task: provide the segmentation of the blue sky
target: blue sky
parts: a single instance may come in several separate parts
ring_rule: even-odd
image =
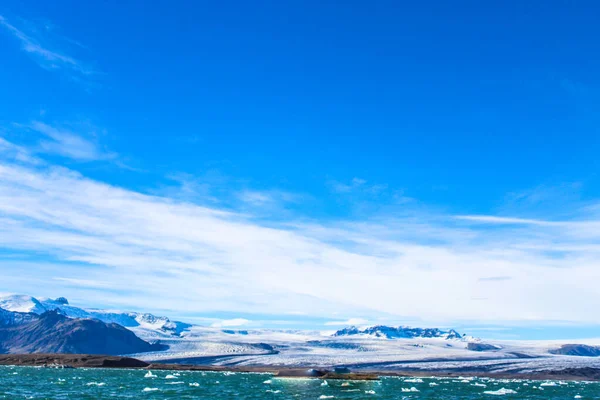
[[[0,46],[2,50],[0,126],[0,253],[1,291],[47,296],[66,295],[88,305],[150,310],[206,320],[245,318],[250,326],[332,326],[336,322],[436,324],[469,328],[526,337],[540,337],[529,327],[545,326],[543,336],[596,336],[598,297],[594,283],[600,276],[600,237],[598,164],[599,138],[599,35],[596,2],[430,2],[417,4],[348,2],[178,2],[26,2],[8,1],[0,7]]]

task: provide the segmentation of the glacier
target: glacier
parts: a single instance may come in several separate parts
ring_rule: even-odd
[[[485,371],[535,371],[586,366],[600,369],[600,357],[578,357],[551,353],[566,344],[600,345],[600,339],[593,339],[569,341],[484,340],[469,336],[451,329],[376,326],[364,328],[348,327],[335,332],[295,330],[259,329],[234,330],[190,324],[147,313],[125,312],[110,310],[86,309],[73,306],[65,298],[47,299],[23,295],[0,296],[0,322],[19,324],[30,313],[39,314],[53,309],[71,318],[94,318],[106,322],[114,322],[129,329],[142,339],[151,342],[158,342],[168,346],[168,350],[136,354],[132,356],[147,361],[190,363],[235,366],[349,367],[355,370],[410,370],[421,371],[475,369]],[[12,316],[2,309],[19,313]]]

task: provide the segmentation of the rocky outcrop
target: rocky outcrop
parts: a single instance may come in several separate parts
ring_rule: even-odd
[[[134,358],[124,357],[109,356],[82,354],[12,354],[10,355],[0,355],[0,365],[36,366],[41,367],[66,368],[144,368],[150,364]]]
[[[493,345],[482,343],[473,342],[469,342],[467,345],[467,349],[473,351],[481,352],[490,351],[495,351],[500,350],[500,347]]]
[[[581,344],[564,344],[560,348],[548,351],[552,354],[561,355],[575,356],[596,357],[600,356],[600,347],[596,346],[592,346]]]

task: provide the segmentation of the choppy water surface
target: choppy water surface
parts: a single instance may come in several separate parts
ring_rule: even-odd
[[[324,382],[320,380],[275,378],[266,374],[154,371],[150,377],[145,370],[83,369],[55,369],[20,367],[0,367],[0,399],[221,399],[415,399],[492,399],[498,397],[510,399],[600,399],[600,383],[549,381],[545,382],[521,380],[463,379],[447,379],[427,378],[421,379],[399,378],[385,378],[378,382],[334,381]]]

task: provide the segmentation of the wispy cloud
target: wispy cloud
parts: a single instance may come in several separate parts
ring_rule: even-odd
[[[0,138],[0,157],[6,157],[14,160],[20,162],[31,164],[38,164],[42,162],[32,154],[31,151],[24,147],[12,143],[1,137]]]
[[[356,177],[348,183],[341,182],[337,181],[329,181],[329,185],[334,192],[339,193],[349,193],[360,188],[364,188],[367,182],[366,180]]]
[[[340,321],[330,321],[325,323],[324,325],[327,326],[358,326],[368,324],[369,321],[365,319],[359,318],[349,318],[351,319]]]
[[[299,312],[326,319],[333,315],[367,315],[371,318],[402,321],[407,318],[443,323],[450,321],[573,321],[583,323],[598,323],[596,311],[600,306],[596,283],[600,277],[600,222],[592,215],[576,220],[547,221],[553,223],[483,224],[478,220],[458,219],[453,215],[390,215],[372,219],[307,223],[294,218],[266,222],[235,210],[203,206],[163,196],[151,196],[88,178],[71,170],[47,164],[38,165],[2,160],[0,164],[0,247],[5,255],[13,253],[29,258],[27,268],[15,268],[15,259],[0,259],[0,291],[24,291],[51,298],[60,295],[94,298],[98,305],[108,304],[128,309],[171,310],[169,314],[215,312],[282,315]],[[501,284],[481,284],[492,277],[512,277]],[[52,278],[53,285],[42,285]]]
[[[92,140],[95,132],[86,132],[87,138],[79,134],[65,128],[60,128],[38,121],[34,121],[29,126],[30,129],[41,134],[46,138],[38,142],[41,152],[54,154],[80,161],[93,161],[114,159],[117,154],[102,149],[97,143]]]
[[[245,190],[240,192],[239,196],[242,201],[248,203],[255,205],[261,205],[273,203],[275,200],[273,196],[269,194],[264,192],[256,191]]]
[[[479,278],[479,281],[482,282],[495,282],[508,281],[512,279],[511,277],[507,276],[494,276],[490,277],[485,277]]]
[[[508,225],[512,224],[521,225],[551,225],[556,223],[549,221],[530,219],[519,218],[509,217],[504,217],[485,215],[460,215],[455,217],[457,219],[487,224],[493,224]]]
[[[38,31],[27,32],[8,21],[6,17],[0,15],[0,25],[10,34],[21,43],[22,50],[29,54],[42,68],[53,70],[65,70],[71,73],[82,76],[94,74],[98,72],[80,60],[58,49],[47,44],[48,42],[52,41],[53,34],[46,29],[43,34]],[[58,38],[75,44],[74,40],[65,40],[66,38],[57,36]]]
[[[400,205],[415,201],[406,195],[403,190],[390,188],[388,184],[378,183],[371,183],[361,178],[355,177],[349,182],[343,182],[335,180],[331,180],[327,182],[330,189],[333,193],[349,200],[357,202],[372,200],[383,201],[392,204]]]
[[[267,206],[271,207],[287,203],[299,202],[300,198],[300,195],[278,190],[267,190],[263,191],[246,189],[238,192],[238,198],[244,203],[255,206]]]
[[[99,288],[104,289],[113,287],[113,284],[109,282],[93,280],[85,279],[77,279],[65,277],[54,277],[53,280],[61,282],[72,285],[78,287]]]
[[[243,318],[236,318],[234,319],[224,320],[217,322],[214,323],[210,326],[218,328],[229,327],[238,327],[246,325],[252,322],[248,320]]]

